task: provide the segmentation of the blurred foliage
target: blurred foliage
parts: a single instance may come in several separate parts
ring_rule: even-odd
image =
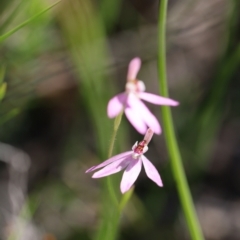
[[[5,36],[0,46],[0,139],[29,153],[32,163],[28,178],[28,192],[24,208],[28,206],[31,214],[26,217],[37,239],[109,239],[103,235],[107,229],[110,239],[115,234],[113,228],[117,226],[115,210],[107,189],[107,179],[96,180],[85,174],[85,170],[95,164],[106,159],[114,122],[106,117],[106,107],[108,100],[115,94],[124,90],[128,62],[135,56],[140,56],[144,64],[138,76],[146,83],[147,91],[157,93],[157,45],[157,11],[158,1],[111,0],[63,0],[55,6],[55,1],[45,0],[16,1],[2,0],[0,4],[0,39]],[[239,69],[240,61],[239,38],[239,1],[211,0],[207,1],[169,1],[168,36],[168,74],[171,98],[179,100],[181,105],[173,111],[180,147],[191,188],[206,238],[210,240],[236,240],[240,238],[239,217],[240,188],[239,181],[240,171],[239,160],[240,113],[239,109],[240,92]],[[164,183],[164,188],[160,189],[147,179],[144,172],[139,178],[134,189],[134,193],[127,205],[120,219],[119,239],[182,239],[188,239],[173,179],[171,175],[163,137],[154,136],[147,155],[158,168]],[[130,149],[134,142],[142,139],[129,125],[124,116],[115,143],[114,154]],[[8,219],[0,210],[4,220],[0,220],[1,240],[6,234],[6,229],[11,229]],[[122,173],[110,177],[117,195],[120,199],[119,183]],[[1,164],[1,183],[9,181],[6,166]],[[5,191],[0,207],[11,213],[11,209],[4,199],[8,197]],[[150,106],[152,111],[159,117],[159,109]],[[105,230],[99,232],[98,226]]]

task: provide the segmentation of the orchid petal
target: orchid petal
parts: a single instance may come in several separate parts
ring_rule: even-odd
[[[132,117],[132,121],[128,120],[133,124],[134,127],[133,120],[136,125],[137,120],[140,120],[140,118],[144,121],[146,125],[152,129],[156,134],[160,134],[161,132],[161,128],[159,123],[157,119],[150,111],[142,101],[137,98],[134,94],[129,94],[128,100],[127,104],[128,103],[129,108],[134,109],[134,113],[136,114],[135,119]],[[148,128],[144,128],[144,132],[142,131],[139,133],[145,134],[147,129]],[[125,111],[126,113],[126,110]]]
[[[123,160],[123,159],[128,157],[129,156],[134,152],[132,151],[128,151],[123,153],[122,153],[114,156],[105,161],[98,165],[92,167],[86,171],[86,173],[91,172],[102,167],[104,167],[109,164],[110,164],[115,161],[119,160]]]
[[[127,79],[128,81],[135,80],[138,72],[139,72],[141,66],[141,62],[140,58],[135,58],[131,60],[128,67]]]
[[[123,108],[127,98],[127,94],[124,92],[125,93],[121,93],[115,96],[111,99],[110,100],[108,103],[107,109],[107,113],[109,118],[113,118],[117,116],[121,111]]]
[[[104,177],[110,175],[111,175],[120,171],[127,167],[130,162],[130,159],[132,158],[125,158],[116,161],[108,165],[102,169],[98,171],[93,174],[92,178],[99,178]]]
[[[141,159],[142,161],[147,175],[149,179],[150,178],[153,181],[159,186],[162,187],[163,185],[161,178],[157,170],[153,164],[143,155],[142,154]]]
[[[125,112],[126,116],[130,122],[137,131],[142,134],[145,134],[146,130],[147,132],[147,127],[146,125],[137,111],[133,108],[126,107]]]
[[[139,80],[137,82],[137,87],[139,92],[144,92],[146,89],[146,87],[143,81]]]
[[[179,102],[176,101],[169,98],[167,98],[153,94],[145,92],[139,92],[138,95],[140,98],[151,103],[159,105],[164,105],[175,106],[179,105]]]
[[[121,183],[120,188],[122,193],[124,193],[128,191],[132,186],[136,180],[141,170],[142,164],[141,160],[139,158],[138,160],[132,159],[131,163],[128,166],[124,172]]]

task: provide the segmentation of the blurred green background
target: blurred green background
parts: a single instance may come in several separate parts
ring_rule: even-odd
[[[157,63],[157,24],[159,0],[63,0],[44,13],[38,14],[56,2],[49,0],[0,0],[0,81],[7,86],[5,96],[3,84],[0,91],[0,141],[22,150],[29,155],[31,162],[30,170],[20,179],[26,179],[20,187],[28,190],[22,191],[22,199],[19,203],[18,210],[14,210],[10,203],[14,202],[10,193],[6,186],[11,180],[8,163],[0,163],[0,239],[86,240],[93,239],[102,221],[102,209],[112,209],[112,204],[108,200],[104,179],[92,179],[90,175],[84,174],[86,169],[106,159],[113,126],[113,120],[108,119],[106,113],[107,102],[114,95],[124,90],[128,64],[131,59],[138,56],[142,59],[142,67],[137,77],[145,82],[147,91],[158,94]],[[207,1],[169,0],[169,7],[167,27],[167,50],[168,80],[170,97],[179,101],[181,106],[172,109],[180,148],[185,168],[204,235],[209,240],[240,240],[240,234],[240,47],[240,2],[236,0],[211,0]],[[153,137],[146,155],[155,165],[163,178],[164,188],[159,188],[147,178],[143,170],[135,185],[135,192],[121,216],[118,240],[158,240],[188,240],[189,236],[177,194],[163,135]],[[129,124],[124,116],[115,142],[114,154],[129,150],[136,141],[143,139]],[[8,37],[2,38],[7,33],[28,19],[32,20]],[[119,183],[122,173],[112,177],[116,191],[120,197]],[[148,105],[151,110],[161,121],[160,107]],[[20,219],[21,224],[16,228],[12,219]],[[17,232],[15,238],[10,238],[13,231]]]

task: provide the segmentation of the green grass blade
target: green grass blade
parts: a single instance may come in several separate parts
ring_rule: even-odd
[[[9,37],[16,32],[28,24],[35,20],[49,10],[59,3],[61,1],[59,1],[55,3],[45,9],[34,16],[32,17],[20,24],[16,27],[8,32],[0,36],[0,43],[7,39]]]
[[[19,9],[21,5],[22,7],[23,2],[20,2],[13,10],[1,25],[0,28],[0,33],[2,33],[8,26],[12,21],[17,14],[17,13]]]

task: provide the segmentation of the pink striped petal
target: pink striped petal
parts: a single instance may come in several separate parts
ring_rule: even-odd
[[[99,178],[107,176],[118,172],[122,170],[128,166],[131,160],[131,158],[126,158],[124,159],[118,160],[108,165],[102,169],[98,171],[93,174],[92,178]]]
[[[138,95],[140,98],[151,103],[159,105],[164,105],[175,106],[179,105],[179,102],[176,101],[169,98],[167,98],[153,94],[145,92],[139,92]]]
[[[105,166],[113,162],[118,160],[122,160],[126,158],[132,154],[134,152],[132,151],[128,151],[123,153],[122,153],[114,156],[98,165],[92,167],[86,171],[86,173],[91,172],[95,170]]]
[[[107,113],[109,118],[113,118],[117,116],[120,113],[124,106],[127,98],[127,94],[124,92],[125,93],[121,93],[115,96],[111,99],[110,100],[108,103],[107,109]]]
[[[139,113],[133,108],[127,107],[125,110],[126,117],[127,117],[129,121],[137,131],[141,134],[145,134],[147,130],[147,126],[146,125],[142,119],[141,115],[139,115]]]
[[[142,161],[147,175],[149,179],[150,178],[153,181],[159,186],[162,187],[163,185],[161,178],[158,172],[152,163],[143,155],[142,154],[141,159]]]
[[[135,110],[133,111],[138,113],[138,118],[140,117],[145,123],[147,126],[151,128],[154,132],[154,133],[159,134],[161,133],[161,128],[159,123],[157,119],[149,110],[144,103],[133,94],[130,93],[128,99],[127,103],[130,108],[134,109]],[[147,129],[146,127],[143,132],[138,131],[141,132],[139,133],[145,134]],[[136,119],[135,122],[136,124]],[[132,121],[131,123],[133,124]]]
[[[132,159],[131,163],[128,166],[124,172],[121,183],[120,188],[122,193],[124,193],[128,191],[132,186],[136,180],[139,175],[140,171],[141,171],[142,163],[140,159],[138,160]]]
[[[127,79],[128,81],[135,80],[138,72],[139,72],[141,66],[141,62],[140,58],[135,58],[131,60],[128,67]]]

